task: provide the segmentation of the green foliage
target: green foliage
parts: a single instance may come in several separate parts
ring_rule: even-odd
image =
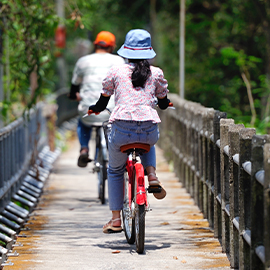
[[[269,113],[268,109],[269,92],[268,81],[270,77],[269,60],[269,48],[270,44],[267,43],[269,30],[269,4],[265,1],[241,1],[237,0],[219,1],[207,1],[191,0],[186,2],[186,82],[185,86],[186,94],[185,98],[191,100],[201,103],[205,106],[214,108],[228,113],[228,117],[234,118],[238,122],[243,122],[246,124],[251,121],[251,103],[255,107],[257,118],[254,125],[259,128],[266,117]],[[244,73],[252,91],[253,102],[249,100],[248,95],[247,86],[242,77]]]
[[[248,70],[252,68],[256,68],[256,63],[261,63],[262,61],[263,60],[259,58],[254,56],[249,56],[244,53],[244,50],[237,51],[232,47],[225,47],[220,50],[221,51],[221,55],[224,57],[223,61],[224,65],[227,65],[227,67],[230,63],[229,59],[233,59],[235,60],[235,64],[242,70]]]
[[[178,92],[179,78],[179,27],[178,29],[179,21],[179,5],[177,1],[168,1],[164,0],[154,1],[146,1],[140,0],[136,1],[126,0],[117,1],[111,0],[87,1],[78,1],[68,0],[67,11],[75,17],[74,21],[78,20],[80,25],[82,25],[90,31],[90,37],[92,42],[99,31],[105,30],[110,31],[115,34],[117,46],[115,52],[124,42],[126,33],[131,29],[142,28],[147,30],[151,33],[153,46],[158,55],[154,60],[153,64],[161,67],[169,83],[169,88],[171,92]],[[78,29],[72,31],[72,22],[70,25],[71,34],[69,30],[70,37],[75,37],[79,35]]]
[[[51,91],[55,88],[56,77],[53,44],[54,32],[58,22],[65,24],[67,31],[67,47],[63,53],[68,64],[69,82],[76,58],[72,51],[76,39],[81,38],[94,40],[97,33],[103,30],[110,31],[115,34],[117,43],[116,51],[123,43],[127,32],[132,29],[143,28],[151,32],[153,47],[157,54],[153,64],[161,67],[164,71],[165,76],[168,80],[170,92],[179,93],[179,1],[155,0],[146,1],[140,0],[136,1],[126,0],[65,0],[65,7],[66,19],[58,19],[55,13],[55,1],[51,0],[44,2],[36,0],[23,1],[15,0],[3,0],[0,14],[2,22],[1,26],[4,30],[4,40],[5,48],[3,60],[5,67],[5,90],[6,100],[1,104],[3,113],[7,114],[10,107],[14,106],[14,102],[20,102],[29,107],[40,97]],[[270,90],[269,86],[270,74],[270,6],[269,1],[217,0],[186,0],[185,71],[185,98],[200,103],[204,106],[227,112],[228,116],[234,118],[238,122],[250,123],[252,117],[251,104],[253,104],[256,111],[257,118],[254,125],[259,131],[267,130],[269,124]],[[38,74],[38,87],[34,93],[30,89],[30,75],[34,70]],[[249,83],[252,94],[253,101],[248,98],[247,83]],[[242,79],[245,74],[246,82]]]
[[[4,79],[5,99],[4,104],[8,104],[23,103],[26,108],[29,108],[36,103],[37,99],[42,97],[44,86],[51,84],[53,76],[49,77],[47,71],[53,68],[53,44],[54,32],[58,22],[58,18],[55,13],[55,3],[51,0],[44,2],[36,0],[27,1],[11,0],[2,2],[0,27],[4,30],[3,40],[5,45],[4,47],[3,62],[6,71]],[[35,76],[31,83],[37,83],[37,88],[31,86],[30,76]],[[2,112],[6,115],[6,107],[4,106]],[[13,108],[9,106],[10,112]]]
[[[200,103],[204,106],[227,112],[229,117],[234,118],[238,122],[243,122],[247,125],[251,120],[251,105],[255,107],[257,118],[254,125],[259,128],[263,122],[267,122],[268,111],[270,67],[269,45],[270,35],[266,25],[270,25],[269,14],[269,5],[267,1],[258,1],[254,0],[248,1],[230,0],[226,1],[198,0],[186,0],[186,9],[185,72],[185,98]],[[85,26],[92,32],[92,39],[100,30],[110,30],[116,35],[118,47],[124,42],[125,35],[130,29],[143,28],[151,32],[153,45],[157,55],[153,63],[161,67],[164,71],[165,76],[168,80],[170,92],[179,93],[179,1],[156,0],[147,2],[143,1],[124,1],[103,0],[87,2],[88,8],[82,0],[78,4],[83,23],[88,20]],[[244,73],[252,91],[253,100],[249,100],[247,92],[247,86],[242,77]]]
[[[82,0],[78,1],[72,0],[68,0],[66,6],[67,17],[70,17],[69,24],[69,34],[75,34],[78,38],[79,33],[77,28],[86,29],[92,33],[90,37],[93,42],[95,37],[100,31],[105,30],[110,31],[116,35],[117,44],[118,48],[124,41],[126,32],[134,28],[144,28],[149,22],[149,3],[142,0],[136,1],[129,1],[123,0],[119,1],[109,0],[94,0],[88,1]],[[81,34],[86,38],[85,32]],[[74,28],[74,21],[76,27]],[[73,33],[72,32],[73,27]]]

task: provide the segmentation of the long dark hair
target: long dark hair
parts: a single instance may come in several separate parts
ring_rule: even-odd
[[[151,74],[150,65],[148,61],[143,59],[144,60],[130,59],[129,61],[135,64],[135,68],[134,69],[131,78],[134,89],[136,87],[144,87],[147,80]]]

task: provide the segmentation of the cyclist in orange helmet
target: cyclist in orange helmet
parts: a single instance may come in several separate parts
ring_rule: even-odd
[[[116,40],[114,35],[107,31],[101,31],[96,37],[94,43],[95,49],[94,53],[79,58],[75,66],[72,77],[69,98],[75,100],[79,101],[78,109],[79,117],[77,129],[77,133],[80,144],[80,153],[77,165],[80,167],[86,167],[89,161],[89,143],[91,136],[92,126],[98,123],[101,123],[109,119],[107,112],[100,113],[99,115],[92,115],[85,118],[81,117],[86,114],[90,105],[96,102],[99,98],[102,87],[102,81],[105,77],[108,71],[112,66],[124,64],[125,62],[123,58],[112,53],[116,45]],[[114,100],[113,97],[108,105],[108,108],[114,109]]]

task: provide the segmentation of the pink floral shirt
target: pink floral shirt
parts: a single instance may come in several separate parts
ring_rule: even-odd
[[[110,122],[114,122],[116,120],[147,121],[151,121],[154,123],[159,123],[161,121],[156,110],[156,106],[155,97],[162,98],[166,96],[169,91],[167,88],[168,84],[166,79],[164,77],[163,72],[159,67],[150,66],[152,75],[147,80],[144,88],[140,87],[134,88],[131,81],[131,75],[135,65],[132,63],[116,66],[112,66],[102,84],[103,85],[102,94],[109,95],[115,94],[115,107],[110,117]]]

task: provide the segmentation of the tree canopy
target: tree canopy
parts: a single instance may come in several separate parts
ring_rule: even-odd
[[[25,1],[13,0],[3,0],[1,6],[0,13],[4,51],[3,55],[5,91],[5,98],[1,108],[8,107],[15,102],[21,103],[28,107],[44,94],[50,91],[55,91],[57,79],[55,69],[54,31],[60,22],[66,26],[67,45],[63,53],[69,65],[69,77],[77,59],[73,58],[70,49],[76,38],[81,37],[93,41],[97,33],[102,30],[107,30],[115,33],[118,49],[124,41],[125,35],[130,29],[143,28],[151,33],[153,46],[157,54],[153,64],[162,68],[169,84],[170,92],[179,93],[179,1],[157,0],[144,1],[116,0],[65,0],[65,21],[56,16],[55,1],[49,0],[45,2],[34,0]],[[269,122],[270,93],[269,89],[270,69],[270,2],[266,0],[253,0],[249,1],[237,0],[186,0],[185,81],[185,98],[200,103],[204,106],[227,112],[228,116],[265,132]],[[34,92],[33,79],[35,73],[37,78],[37,88]]]
[[[12,108],[11,104],[21,105],[26,108],[29,108],[36,103],[37,99],[45,93],[50,91],[51,85],[46,79],[48,73],[52,73],[52,69],[50,62],[53,56],[52,45],[52,37],[58,22],[58,18],[55,13],[55,6],[54,1],[50,0],[44,2],[36,0],[28,1],[10,0],[1,0],[1,17],[0,26],[2,30],[3,57],[4,71],[4,80],[5,98],[2,104],[2,113],[5,115],[8,109]],[[16,115],[15,110],[19,107],[15,106],[14,113]]]

